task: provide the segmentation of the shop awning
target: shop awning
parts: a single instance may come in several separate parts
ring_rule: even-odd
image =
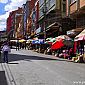
[[[52,28],[58,28],[59,26],[57,22],[55,22],[51,24],[46,28],[46,31],[50,30]]]
[[[71,36],[75,36],[73,37],[77,36],[80,32],[83,32],[81,31],[85,29],[83,28],[77,28],[67,31],[67,35]]]
[[[57,23],[55,22],[53,23],[47,27],[47,29],[51,27]]]
[[[84,36],[85,34],[85,28],[80,34],[75,37],[76,38],[82,36]]]

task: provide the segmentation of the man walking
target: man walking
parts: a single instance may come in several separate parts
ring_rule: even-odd
[[[2,50],[4,57],[4,62],[8,63],[8,52],[12,51],[11,50],[7,43],[5,43],[2,49]]]

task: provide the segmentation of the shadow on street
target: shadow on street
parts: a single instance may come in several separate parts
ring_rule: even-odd
[[[35,60],[55,60],[57,59],[48,58],[37,56],[29,56],[25,55],[13,54],[9,54],[9,62],[13,61],[24,60],[28,61]]]
[[[0,85],[8,85],[7,82],[6,76],[5,75],[5,71],[0,71]]]
[[[9,54],[9,58],[8,56],[9,60],[9,64],[19,64],[17,63],[10,63],[13,61],[17,61],[21,60],[30,61],[31,63],[31,60],[51,60],[62,61],[66,61],[63,59],[55,59],[43,57],[37,56],[31,56],[33,55],[30,56],[17,54]],[[3,54],[1,60],[0,58],[2,64],[3,60]]]

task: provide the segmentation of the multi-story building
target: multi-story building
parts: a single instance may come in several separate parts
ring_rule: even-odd
[[[23,27],[24,31],[24,36],[26,39],[28,35],[27,30],[27,20],[30,13],[29,11],[30,9],[29,10],[29,5],[30,1],[28,1],[24,4],[23,5],[23,10],[24,16],[23,15],[24,24],[23,25],[24,29]]]
[[[28,8],[29,12],[27,20],[27,35],[31,37],[33,37],[35,33],[34,30],[33,17],[33,15],[34,11],[33,11],[35,4],[36,0],[31,0],[30,2],[29,0],[29,4]]]
[[[18,38],[19,34],[20,36],[19,30],[20,30],[23,29],[19,27],[20,25],[19,24],[22,18],[23,13],[22,15],[23,11],[22,8],[18,8],[18,9],[11,12],[10,13],[8,18],[7,19],[7,34],[9,39]],[[24,30],[22,30],[22,31],[23,31]],[[21,33],[21,35],[22,35],[22,34]]]
[[[12,24],[11,21],[11,16],[9,15],[8,19],[7,17],[7,23],[6,21],[7,24],[6,26],[7,30],[6,28],[7,33],[10,32]]]
[[[21,17],[20,20],[19,25],[17,29],[17,38],[19,39],[23,39],[24,38],[23,31],[23,17]]]
[[[62,27],[62,22],[61,24],[62,18],[64,18],[66,14],[66,0],[39,0],[39,22],[38,20],[39,24],[39,25],[41,29],[41,33],[39,33],[39,37],[40,36],[43,38],[50,37],[54,37],[59,35],[63,28]]]
[[[11,40],[14,36],[13,37],[14,31],[14,19],[15,11],[11,11],[13,12],[10,12],[9,17],[8,16],[6,24],[7,26],[6,25],[7,30],[7,34],[9,39],[11,38]]]
[[[82,31],[85,27],[85,0],[69,0],[71,1],[67,0],[67,5],[68,11],[67,9],[67,14],[71,19],[75,20],[76,24],[76,25],[75,29],[70,30],[73,36],[75,36]]]
[[[36,36],[39,31],[39,26],[38,22],[39,18],[39,0],[36,0],[35,5],[34,3],[34,8],[32,10],[32,30],[35,32]]]
[[[16,12],[14,16],[14,19],[15,23],[14,21],[15,25],[14,23],[15,30],[14,28],[15,33],[15,37],[16,39],[19,38],[18,36],[23,34],[23,29],[22,27],[21,29],[20,26],[21,19],[23,19],[23,9],[21,8],[17,8],[19,9],[15,10]],[[19,35],[19,30],[21,30],[22,29],[22,33],[20,34]],[[22,23],[23,23],[23,22],[22,21]]]

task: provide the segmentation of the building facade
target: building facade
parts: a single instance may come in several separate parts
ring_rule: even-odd
[[[38,32],[37,30],[39,30],[39,26],[38,22],[39,18],[39,0],[36,0],[35,5],[34,3],[34,8],[32,10],[32,29],[35,33],[36,36]]]
[[[27,38],[28,35],[27,30],[27,20],[30,13],[29,5],[30,1],[28,1],[24,4],[23,5],[23,14],[24,12],[23,19],[23,23],[24,21],[23,28],[24,26],[23,30],[24,28],[24,32],[23,35],[24,33],[24,38]]]
[[[74,32],[74,36],[75,36],[81,32],[85,27],[85,0],[69,0],[71,1],[67,0],[68,6],[67,5],[68,9],[67,11],[70,11],[66,14],[72,19],[75,20],[76,24],[76,27],[70,31],[73,32]]]
[[[12,21],[10,14],[9,17],[7,19],[7,27],[6,25],[7,30],[5,31],[10,32],[12,26],[11,19]]]
[[[6,31],[9,39],[13,39],[14,38],[13,34],[14,36],[14,19],[15,11],[11,11],[13,12],[10,12],[9,17],[7,19],[6,26],[7,30]]]
[[[23,21],[23,9],[22,8],[19,8],[16,10],[16,13],[15,13],[15,20],[14,21],[15,21],[15,37],[17,39],[22,38],[17,36],[23,35],[24,36],[23,34],[23,22],[22,21]],[[21,34],[19,33],[21,29],[22,30],[22,33]],[[22,26],[20,26],[21,25],[20,22],[22,22]],[[21,20],[22,20],[22,21]],[[22,27],[22,28],[21,27]]]
[[[35,33],[34,30],[35,29],[33,21],[33,17],[34,9],[33,11],[35,4],[36,0],[32,0],[28,2],[30,3],[29,4],[28,8],[29,12],[27,20],[27,34],[29,38],[30,36],[30,38],[34,36]]]
[[[50,37],[55,37],[59,35],[60,34],[59,31],[62,31],[62,23],[61,22],[62,18],[66,16],[66,0],[39,0],[39,25],[41,28],[41,32],[42,32],[44,33],[39,34],[43,36],[43,38]]]

